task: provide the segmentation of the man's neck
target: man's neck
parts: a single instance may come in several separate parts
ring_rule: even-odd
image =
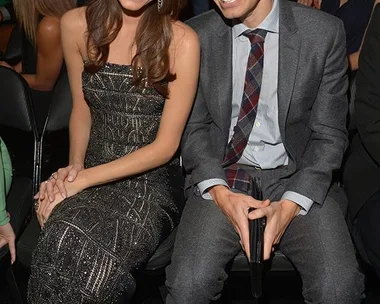
[[[258,2],[258,3],[252,11],[244,17],[240,18],[240,21],[249,28],[256,28],[266,18],[272,9],[273,5],[273,0],[263,0]]]

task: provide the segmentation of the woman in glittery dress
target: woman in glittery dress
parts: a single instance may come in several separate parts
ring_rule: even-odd
[[[183,1],[175,0],[90,0],[87,7],[75,9],[64,15],[61,22],[63,47],[73,98],[73,106],[70,123],[70,165],[53,173],[49,180],[41,184],[36,206],[38,219],[42,227],[41,235],[33,257],[28,293],[29,303],[123,303],[133,293],[134,285],[133,273],[144,265],[160,243],[171,231],[179,219],[179,209],[176,204],[176,194],[181,191],[177,181],[181,179],[181,171],[177,154],[180,138],[190,111],[196,90],[199,68],[199,44],[197,35],[186,25],[176,20]]]

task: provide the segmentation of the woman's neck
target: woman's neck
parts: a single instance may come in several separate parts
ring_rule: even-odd
[[[146,8],[147,7],[144,7],[138,11],[135,11],[123,10],[123,25],[131,26],[135,26],[136,27],[144,12]]]

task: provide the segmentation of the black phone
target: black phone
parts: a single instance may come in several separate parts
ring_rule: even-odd
[[[251,285],[251,291],[254,298],[260,298],[262,295],[262,283],[263,263],[264,237],[264,233],[266,221],[266,218],[259,218],[261,219],[250,220],[249,223],[250,250],[250,256],[249,263],[250,267]],[[253,180],[249,194],[254,198],[258,200],[262,200],[263,198],[259,180],[256,178]]]

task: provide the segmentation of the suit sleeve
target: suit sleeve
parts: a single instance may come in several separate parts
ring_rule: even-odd
[[[221,164],[221,160],[217,157],[215,152],[212,147],[212,139],[210,135],[210,126],[214,123],[210,115],[206,102],[202,93],[202,86],[199,84],[198,90],[194,106],[187,125],[185,129],[182,141],[182,154],[184,169],[191,174],[190,184],[197,184],[203,181],[213,179],[218,179],[225,180],[225,174]]]
[[[332,38],[328,48],[326,48],[327,55],[325,61],[323,73],[318,92],[310,113],[308,127],[311,131],[310,139],[301,159],[297,163],[297,172],[292,176],[287,184],[286,191],[292,191],[304,196],[312,200],[316,203],[322,205],[325,199],[331,183],[333,171],[340,168],[342,163],[343,155],[348,145],[348,135],[346,127],[346,117],[348,108],[346,95],[347,91],[347,77],[346,75],[347,67],[345,35],[342,22],[340,22],[335,31],[331,29],[332,33],[337,33]]]
[[[359,62],[359,69],[357,77],[357,92],[355,102],[355,112],[357,125],[361,140],[365,148],[375,162],[380,166],[380,87],[379,83],[380,69],[380,5],[376,5],[363,45]]]

